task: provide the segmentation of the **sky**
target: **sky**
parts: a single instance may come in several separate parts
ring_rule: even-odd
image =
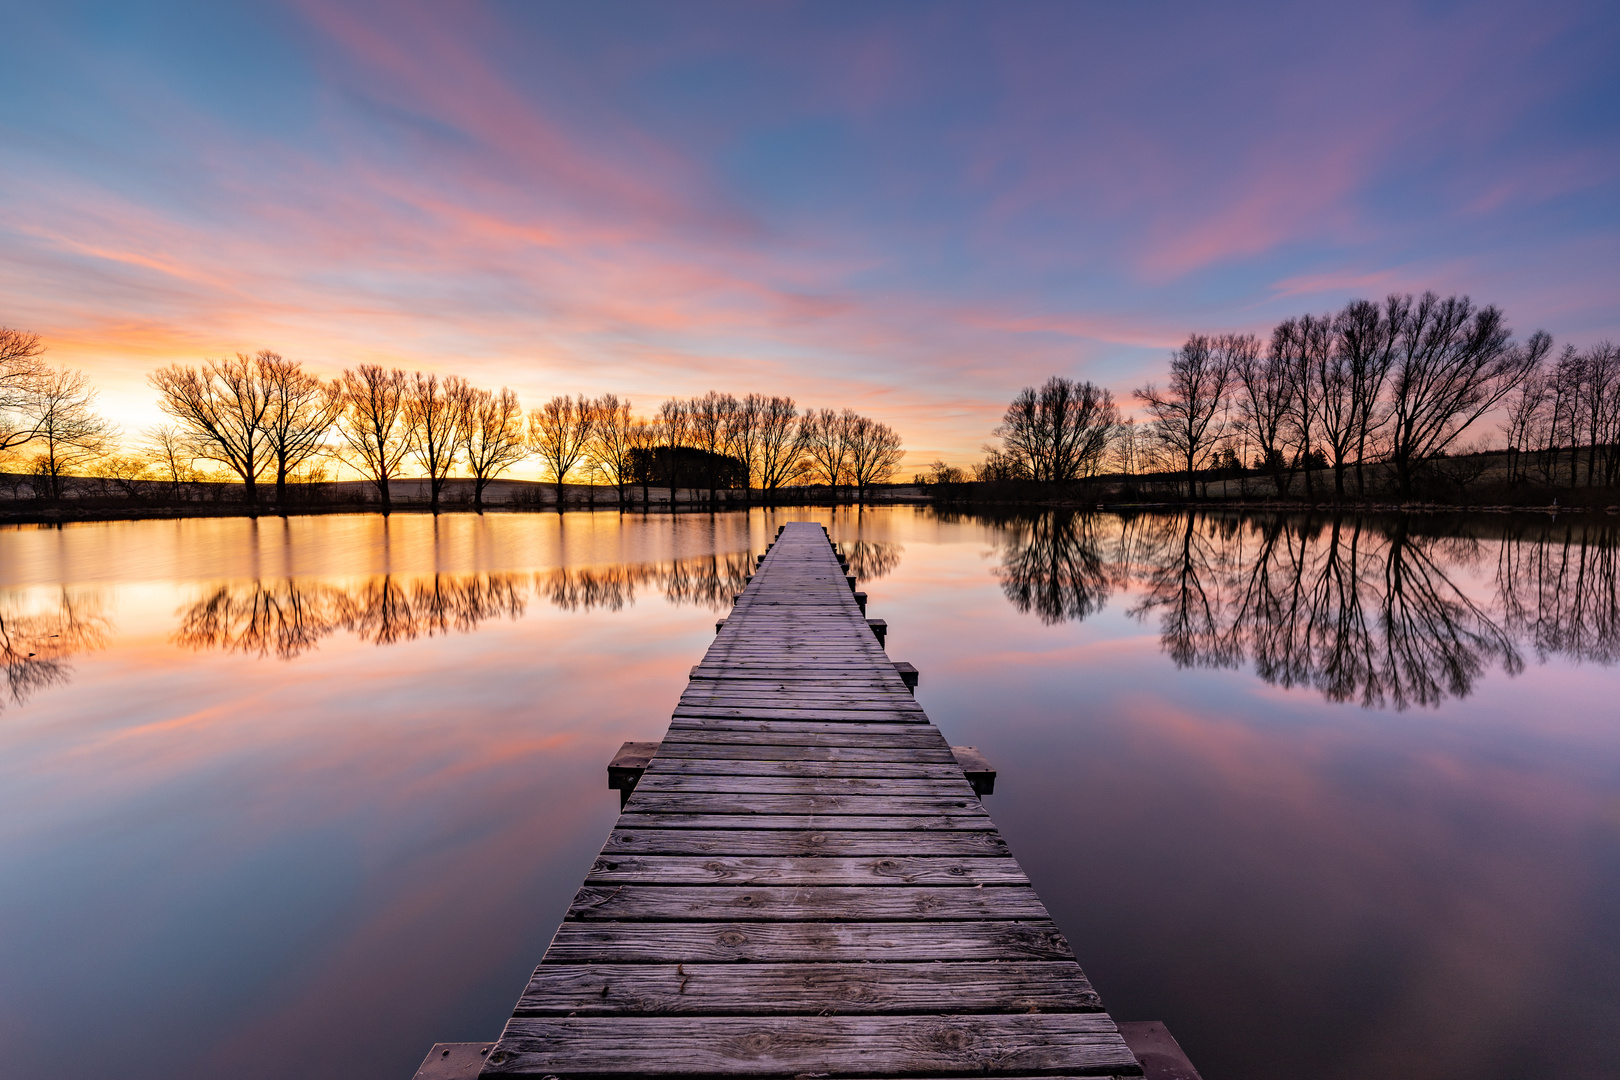
[[[720,391],[788,394],[805,406],[853,407],[900,430],[911,470],[930,460],[972,461],[1013,394],[1054,374],[1093,380],[1120,396],[1163,373],[1170,351],[1191,332],[1266,331],[1280,318],[1398,291],[1460,292],[1503,308],[1520,337],[1540,327],[1577,346],[1620,335],[1620,13],[1612,3],[1241,4],[1111,3],[31,3],[0,3],[0,324],[40,332],[54,360],[89,372],[106,413],[132,433],[161,419],[145,376],[156,367],[269,347],[327,375],[369,361],[511,386],[531,406],[555,394],[618,392],[649,412],[663,397]]]

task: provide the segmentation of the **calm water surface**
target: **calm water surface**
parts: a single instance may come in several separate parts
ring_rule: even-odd
[[[349,517],[125,523],[0,530],[0,1059],[4,1077],[409,1077],[431,1042],[493,1038],[617,815],[603,767],[623,739],[657,738],[745,568],[783,520],[821,519],[847,545],[895,656],[921,668],[920,698],[951,741],[979,745],[1001,772],[989,807],[1116,1017],[1166,1020],[1207,1079],[1610,1077],[1620,1051],[1620,532],[1611,520],[1049,516],[998,522],[902,508],[620,519],[613,514]]]

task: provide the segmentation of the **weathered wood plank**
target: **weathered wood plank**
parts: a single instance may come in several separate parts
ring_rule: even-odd
[[[1050,920],[943,922],[924,920],[901,922],[609,922],[571,921],[562,923],[545,955],[546,963],[626,962],[707,963],[752,962],[953,962],[979,960],[1064,960],[1074,958],[1067,941]]]
[[[641,793],[713,793],[831,797],[861,795],[907,797],[976,798],[972,788],[960,773],[954,778],[940,779],[768,776],[648,772],[643,774],[636,790]]]
[[[648,766],[643,775],[695,775],[703,774],[745,776],[880,778],[884,777],[922,779],[956,780],[965,774],[959,763],[948,764],[910,760],[909,755],[888,760],[870,761],[739,759],[690,756],[666,758]]]
[[[939,745],[909,749],[884,746],[812,745],[787,743],[743,741],[731,745],[717,744],[696,745],[666,742],[654,764],[682,761],[727,761],[878,762],[886,763],[939,764],[956,761],[942,739]]]
[[[594,920],[759,921],[832,921],[957,920],[984,919],[1007,920],[1047,919],[1048,915],[1032,888],[1025,886],[970,887],[910,886],[787,887],[765,886],[649,886],[644,885],[582,886],[568,910],[566,918]]]
[[[875,1060],[885,1061],[885,1073],[945,1072],[1002,1075],[1017,1071],[1067,1070],[1072,1076],[1140,1072],[1111,1020],[1103,1013],[1040,1013],[946,1016],[686,1017],[677,1025],[659,1017],[512,1017],[481,1075],[492,1076],[544,1072],[563,1080],[580,1075],[637,1074],[734,1076],[745,1075],[849,1074],[871,1070]]]
[[[642,791],[638,786],[625,808],[628,813],[700,813],[745,816],[752,814],[805,814],[879,816],[986,816],[976,796],[950,797],[895,797],[872,795],[788,795]]]
[[[697,856],[631,855],[604,852],[586,874],[586,885],[643,884],[674,885],[778,885],[831,886],[928,885],[938,886],[1029,885],[1027,878],[1014,860],[1007,856],[956,857],[950,856],[894,855],[858,858],[827,855],[762,857],[730,855]]]
[[[1069,961],[972,961],[955,963],[653,964],[542,964],[536,969],[517,1007],[515,1015],[635,1015],[991,1013],[999,1012],[1100,1011],[1100,1000],[1077,964]]]
[[[619,825],[626,828],[789,830],[992,831],[996,828],[987,814],[959,815],[807,814],[803,813],[773,814],[720,814],[665,810],[661,812],[639,813],[633,807],[620,814]]]
[[[756,829],[687,829],[631,828],[620,825],[611,834],[601,854],[768,856],[976,856],[1008,854],[1008,847],[998,832],[970,830],[781,830],[774,833]]]

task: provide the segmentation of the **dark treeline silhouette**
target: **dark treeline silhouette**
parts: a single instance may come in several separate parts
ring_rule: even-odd
[[[231,490],[199,483],[207,477],[231,477],[240,484],[240,500],[253,507],[263,503],[261,487],[273,483],[275,508],[306,506],[335,470],[348,470],[370,485],[384,514],[392,510],[398,482],[411,479],[425,486],[429,508],[439,511],[448,491],[468,490],[474,510],[482,511],[490,485],[531,455],[539,460],[560,509],[571,485],[584,485],[593,504],[599,487],[611,487],[616,505],[629,507],[638,488],[643,508],[651,505],[653,488],[666,489],[671,506],[685,490],[690,501],[777,501],[785,488],[821,487],[827,497],[866,500],[874,486],[889,482],[902,453],[899,436],[889,426],[848,410],[802,410],[790,397],[710,393],[698,398],[665,400],[651,416],[635,416],[630,402],[609,393],[598,398],[557,396],[525,413],[514,391],[479,389],[464,379],[361,364],[328,381],[270,350],[161,368],[149,380],[170,423],[148,430],[134,447],[120,447],[117,430],[95,411],[95,392],[81,373],[48,365],[39,335],[0,327],[0,455],[20,465],[33,499],[98,498],[184,505],[207,489],[219,500]],[[100,484],[67,483],[87,476]]]
[[[1606,341],[1581,352],[1572,346],[1551,362],[1552,337],[1540,330],[1516,344],[1499,308],[1475,306],[1468,297],[1425,295],[1349,301],[1340,311],[1285,319],[1265,339],[1252,334],[1192,335],[1171,356],[1167,378],[1132,391],[1146,418],[1122,418],[1105,388],[1057,377],[1013,400],[972,478],[940,463],[918,479],[944,498],[1042,499],[1081,488],[1096,498],[1130,499],[1144,493],[1195,500],[1201,496],[1295,498],[1311,502],[1383,495],[1456,499],[1484,486],[1509,501],[1546,500],[1554,487],[1611,488],[1620,483],[1620,351]],[[1463,440],[1489,415],[1502,416],[1506,448],[1488,452]]]
[[[1607,523],[1516,523],[1501,536],[1461,535],[1441,524],[1401,515],[1244,515],[1195,512],[1116,516],[1056,511],[1004,520],[999,579],[1011,603],[1049,623],[1085,619],[1123,589],[1133,589],[1132,615],[1157,620],[1162,646],[1178,667],[1235,667],[1251,661],[1257,675],[1273,685],[1313,687],[1331,701],[1400,709],[1468,696],[1488,668],[1521,671],[1524,651],[1610,665],[1620,658],[1620,527]],[[1474,596],[1460,583],[1472,568],[1490,565],[1493,546],[1497,573],[1491,597]]]

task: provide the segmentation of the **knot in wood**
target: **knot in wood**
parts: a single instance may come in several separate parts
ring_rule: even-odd
[[[931,1033],[931,1040],[939,1049],[950,1052],[962,1052],[971,1049],[972,1042],[971,1034],[965,1030],[952,1027],[942,1027]]]
[[[764,1031],[759,1031],[743,1036],[736,1041],[737,1049],[744,1054],[751,1056],[758,1056],[768,1053],[772,1048],[776,1040],[772,1034]]]
[[[746,944],[747,938],[745,934],[738,930],[733,929],[722,932],[717,939],[720,944],[731,947],[740,947]]]

